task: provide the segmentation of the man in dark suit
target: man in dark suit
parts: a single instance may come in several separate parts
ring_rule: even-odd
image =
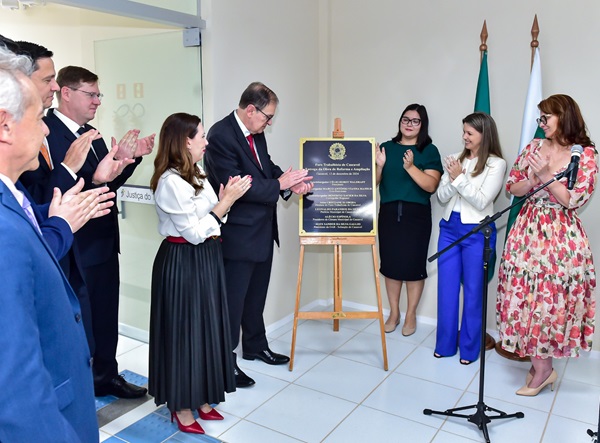
[[[220,183],[227,183],[228,177],[252,175],[252,188],[231,207],[227,223],[222,226],[221,231],[232,339],[235,348],[239,342],[240,326],[242,330],[242,340],[243,358],[249,360],[259,359],[268,364],[276,365],[288,363],[289,357],[270,351],[266,337],[263,314],[270,277],[274,242],[279,246],[276,206],[280,195],[287,199],[292,193],[305,194],[313,188],[306,170],[283,170],[272,162],[268,152],[264,131],[272,122],[278,103],[277,95],[262,83],[256,82],[249,85],[242,95],[237,110],[212,126],[208,134],[209,143],[205,157],[209,181],[218,193]],[[236,366],[236,387],[247,387],[256,383]]]
[[[31,69],[30,61],[0,47],[0,245],[0,279],[2,286],[0,293],[0,322],[2,329],[0,337],[0,402],[5,406],[0,409],[0,441],[39,441],[98,442],[98,431],[92,387],[91,359],[87,346],[78,302],[50,248],[42,236],[39,225],[25,196],[15,185],[22,171],[38,168],[39,147],[47,128],[42,120],[43,112],[42,102],[36,88],[24,73]],[[55,227],[67,237],[69,228],[66,222]]]
[[[91,132],[85,136],[76,139],[68,150],[64,160],[60,164],[54,165],[51,160],[46,139],[42,144],[39,156],[40,166],[34,171],[25,171],[20,180],[28,189],[34,200],[38,204],[50,201],[54,188],[57,187],[63,191],[74,186],[77,178],[76,173],[81,167],[90,149],[92,137],[97,135]],[[16,42],[0,35],[0,40],[6,44],[8,48],[17,54],[28,56],[32,59],[34,70],[30,77],[40,94],[45,110],[51,107],[55,92],[59,90],[55,77],[56,75],[52,58],[53,54],[50,50],[38,44],[22,41]],[[93,356],[95,348],[92,327],[92,319],[90,302],[82,268],[77,241],[73,240],[72,246],[65,254],[58,256],[61,267],[78,298],[81,306],[83,321],[90,350]]]
[[[87,123],[94,118],[102,97],[98,87],[98,76],[84,68],[69,66],[59,72],[57,79],[60,89],[58,97],[59,105],[56,110],[50,109],[44,120],[50,131],[47,140],[52,164],[63,168],[70,152],[80,138],[84,138],[85,159],[68,170],[71,181],[82,177],[86,182],[85,189],[106,185],[114,192],[130,177],[142,156],[151,152],[153,145],[153,136],[137,140],[138,131],[129,131],[119,144],[114,141],[110,152],[98,132]],[[117,209],[113,206],[108,216],[92,220],[75,235],[91,308],[93,337],[95,343],[93,371],[96,396],[113,395],[122,398],[134,398],[144,396],[148,390],[126,382],[118,373],[116,354],[118,334],[119,278],[119,235]],[[65,187],[70,180],[63,174],[64,180],[47,180],[49,174],[37,169],[28,180],[35,194],[47,201],[50,186]]]

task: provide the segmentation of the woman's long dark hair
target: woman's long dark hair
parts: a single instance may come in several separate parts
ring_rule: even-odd
[[[432,143],[432,140],[428,133],[429,123],[428,115],[425,106],[416,103],[407,106],[402,113],[398,122],[398,134],[391,140],[400,144],[402,138],[401,127],[401,121],[407,111],[415,111],[419,114],[421,121],[417,138],[416,148],[420,153],[428,145]]]
[[[158,149],[154,162],[154,171],[150,183],[150,188],[155,192],[157,188],[159,179],[163,173],[169,169],[173,169],[177,170],[182,178],[194,188],[196,196],[203,189],[202,180],[207,177],[200,170],[194,162],[191,154],[187,146],[187,139],[195,137],[198,131],[198,126],[201,122],[199,117],[185,113],[176,113],[169,116],[163,124],[160,132]]]

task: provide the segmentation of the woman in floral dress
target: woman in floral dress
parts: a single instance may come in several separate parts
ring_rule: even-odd
[[[589,242],[576,210],[588,201],[594,190],[597,173],[597,152],[586,132],[586,126],[578,106],[571,97],[564,95],[553,95],[538,104],[541,114],[538,122],[546,136],[545,140],[534,139],[518,157],[510,173],[506,189],[518,198],[549,180],[569,166],[572,145],[583,145],[575,186],[568,191],[566,177],[554,182],[526,201],[508,236],[499,270],[497,311],[500,340],[504,349],[522,356],[531,356],[532,365],[524,386],[517,391],[518,395],[535,396],[548,384],[553,388],[558,375],[552,366],[553,358],[577,357],[581,350],[591,350],[594,331],[595,302],[593,292],[596,285],[595,271]]]

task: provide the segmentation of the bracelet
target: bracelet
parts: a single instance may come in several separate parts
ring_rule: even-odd
[[[209,213],[217,222],[220,227],[222,224],[222,222],[220,218],[212,211],[209,212]]]

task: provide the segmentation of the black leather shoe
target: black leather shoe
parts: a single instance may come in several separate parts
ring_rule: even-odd
[[[275,353],[268,348],[264,350],[257,353],[243,353],[242,357],[246,360],[252,360],[259,359],[268,364],[273,365],[279,365],[287,363],[290,359],[286,356],[281,354]]]
[[[255,381],[244,373],[239,367],[238,367],[237,362],[234,367],[234,372],[236,380],[236,387],[238,388],[242,388],[249,387],[255,384]]]
[[[120,374],[102,386],[95,386],[95,396],[99,397],[111,395],[120,398],[129,399],[143,397],[147,392],[147,388],[140,387],[127,382]]]

